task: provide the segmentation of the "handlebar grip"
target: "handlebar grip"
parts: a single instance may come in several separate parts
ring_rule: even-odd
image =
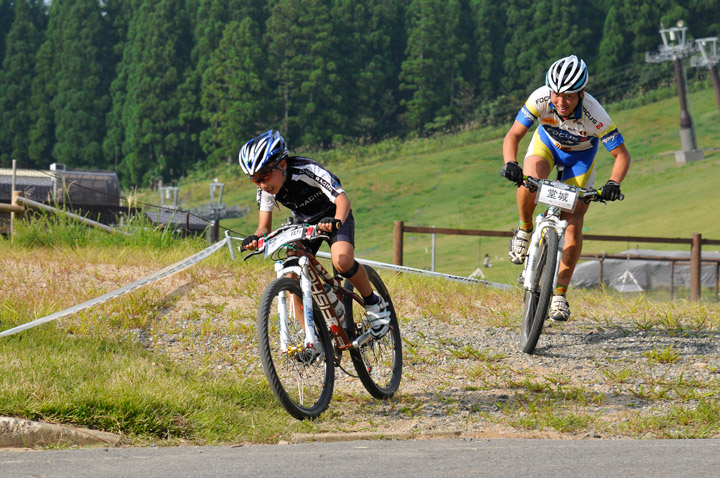
[[[505,173],[507,172],[503,169],[501,169],[500,172],[501,177],[505,177]]]

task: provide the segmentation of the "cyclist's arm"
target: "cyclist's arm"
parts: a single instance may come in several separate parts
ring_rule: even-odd
[[[615,160],[610,177],[610,180],[616,181],[619,185],[624,180],[630,165],[631,159],[630,154],[624,143],[609,151],[610,153],[615,159]]]
[[[351,204],[347,196],[344,192],[339,194],[335,201],[336,210],[335,215],[335,219],[339,219],[343,224],[349,215],[351,208]]]
[[[259,216],[258,227],[255,233],[255,236],[262,237],[270,232],[272,227],[272,212],[266,211],[259,211]]]
[[[522,139],[529,130],[525,125],[516,120],[504,138],[503,147],[503,157],[505,163],[517,161],[518,146]]]

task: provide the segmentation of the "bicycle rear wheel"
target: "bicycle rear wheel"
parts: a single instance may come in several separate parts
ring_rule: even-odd
[[[318,309],[314,307],[313,315],[317,341],[323,352],[318,357],[314,350],[305,349],[305,332],[299,319],[303,317],[301,310],[297,310],[302,305],[302,295],[298,280],[284,277],[275,279],[266,289],[261,299],[257,317],[257,329],[260,354],[266,377],[273,392],[280,403],[290,415],[300,420],[319,416],[329,406],[334,386],[334,355],[326,325]],[[280,296],[285,297],[286,335],[286,347],[281,344]]]
[[[402,348],[400,330],[394,307],[392,301],[385,285],[376,271],[368,266],[364,266],[374,290],[387,302],[391,317],[389,330],[386,335],[379,339],[372,339],[358,349],[350,350],[350,355],[354,366],[363,385],[372,396],[379,399],[391,398],[397,390],[401,381],[402,369]],[[346,317],[352,317],[356,328],[354,332],[358,336],[363,334],[369,327],[363,308],[356,306],[348,308],[346,302]]]
[[[533,353],[539,339],[544,322],[547,317],[555,274],[558,245],[558,237],[555,229],[547,228],[544,233],[537,250],[537,260],[535,270],[525,272],[532,274],[531,283],[531,289],[525,291],[523,318],[521,334],[521,343],[522,351],[529,354]]]

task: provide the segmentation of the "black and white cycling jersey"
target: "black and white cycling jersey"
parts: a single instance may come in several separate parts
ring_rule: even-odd
[[[340,180],[333,174],[318,163],[308,158],[297,156],[287,157],[287,177],[281,189],[274,196],[258,188],[257,193],[257,200],[260,211],[272,212],[274,207],[279,203],[291,210],[296,221],[315,224],[321,219],[328,216],[334,217],[336,198],[344,192]]]

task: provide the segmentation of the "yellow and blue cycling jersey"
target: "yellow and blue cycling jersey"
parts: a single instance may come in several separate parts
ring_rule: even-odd
[[[550,88],[544,85],[532,93],[515,119],[529,129],[538,120],[539,125],[533,136],[525,156],[540,156],[547,160],[551,167],[555,164],[562,164],[565,168],[562,179],[566,183],[582,187],[591,187],[593,183],[594,169],[594,160],[600,140],[609,152],[617,147],[625,141],[611,118],[597,100],[589,94],[585,93],[572,116],[564,120],[557,114],[550,100]]]

